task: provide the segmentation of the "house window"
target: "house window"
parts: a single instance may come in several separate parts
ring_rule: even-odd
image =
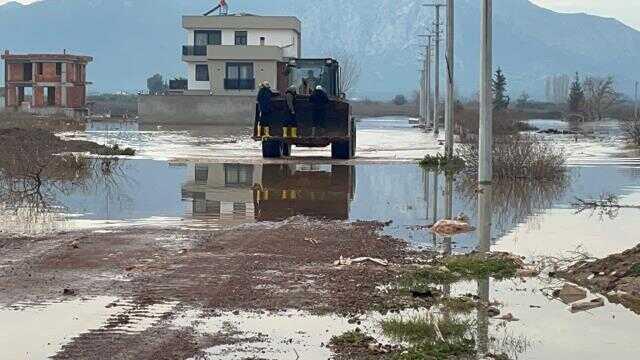
[[[194,45],[197,46],[218,45],[222,45],[222,36],[221,31],[217,30],[195,30],[194,33]]]
[[[253,63],[226,63],[226,70],[225,89],[232,90],[255,90],[255,81],[254,74]]]
[[[260,37],[260,45],[263,46],[265,45],[265,37]]]
[[[235,34],[235,45],[247,45],[248,43],[248,36],[246,31],[236,31]]]
[[[204,64],[197,64],[195,68],[195,73],[196,71],[195,77],[196,81],[209,81],[209,74],[208,65]]]
[[[23,80],[26,81],[32,81],[33,79],[33,64],[31,63],[25,63],[23,66]]]
[[[246,186],[251,186],[253,179],[253,165],[240,165],[224,164],[225,176],[225,187]]]
[[[58,62],[57,64],[56,62],[56,76],[61,76],[62,72],[62,63]]]
[[[208,183],[209,171],[209,167],[205,165],[196,165],[195,168],[195,183],[199,185],[205,185]]]
[[[43,63],[37,63],[37,71],[38,75],[43,75]]]

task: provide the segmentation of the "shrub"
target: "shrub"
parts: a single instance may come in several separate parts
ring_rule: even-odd
[[[566,155],[563,150],[557,148],[551,143],[545,141],[534,135],[513,135],[496,137],[493,146],[493,174],[495,179],[522,179],[549,180],[565,174]],[[465,171],[470,174],[477,174],[479,161],[479,145],[475,143],[463,144],[458,150],[458,154],[466,164]]]
[[[461,170],[465,167],[465,163],[463,159],[459,156],[455,156],[450,160],[445,156],[439,153],[434,156],[430,155],[426,155],[424,159],[419,162],[420,166],[426,169],[433,169],[441,171],[451,171],[456,172]]]
[[[407,100],[405,96],[403,95],[397,95],[393,98],[392,103],[399,106],[407,104]]]
[[[110,156],[135,156],[136,151],[133,149],[128,147],[123,149],[120,148],[119,145],[116,144],[111,147],[107,146],[100,150],[96,152],[97,155]]]
[[[640,147],[640,118],[634,118],[636,117],[621,121],[621,127],[624,135],[627,141],[632,145]]]

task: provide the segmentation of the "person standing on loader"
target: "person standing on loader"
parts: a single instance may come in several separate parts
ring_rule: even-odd
[[[258,136],[265,138],[270,137],[270,119],[273,112],[272,102],[272,98],[278,95],[272,91],[270,85],[269,81],[265,81],[260,84],[260,89],[257,96],[257,100],[259,107],[260,114],[258,126],[257,131]]]
[[[297,96],[297,90],[296,86],[292,86],[287,89],[285,96],[287,105],[287,115],[283,123],[283,138],[297,138],[297,122],[296,117],[295,104]]]
[[[313,92],[309,100],[312,105],[312,132],[311,136],[314,137],[316,136],[316,129],[319,127],[323,127],[326,118],[327,110],[327,106],[330,102],[327,94],[324,90],[322,86],[318,85]]]

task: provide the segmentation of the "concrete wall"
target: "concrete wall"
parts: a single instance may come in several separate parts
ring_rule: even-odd
[[[221,95],[213,96],[191,95],[181,96],[141,96],[138,101],[138,113],[143,123],[161,124],[208,125],[225,125],[254,126],[256,96],[227,96]]]

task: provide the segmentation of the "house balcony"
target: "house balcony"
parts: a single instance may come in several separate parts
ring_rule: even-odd
[[[209,45],[207,48],[207,52],[206,56],[208,60],[235,61],[283,61],[283,49],[277,46],[243,45]]]
[[[186,45],[182,47],[182,53],[183,61],[205,61],[207,53],[207,46],[193,45]]]

